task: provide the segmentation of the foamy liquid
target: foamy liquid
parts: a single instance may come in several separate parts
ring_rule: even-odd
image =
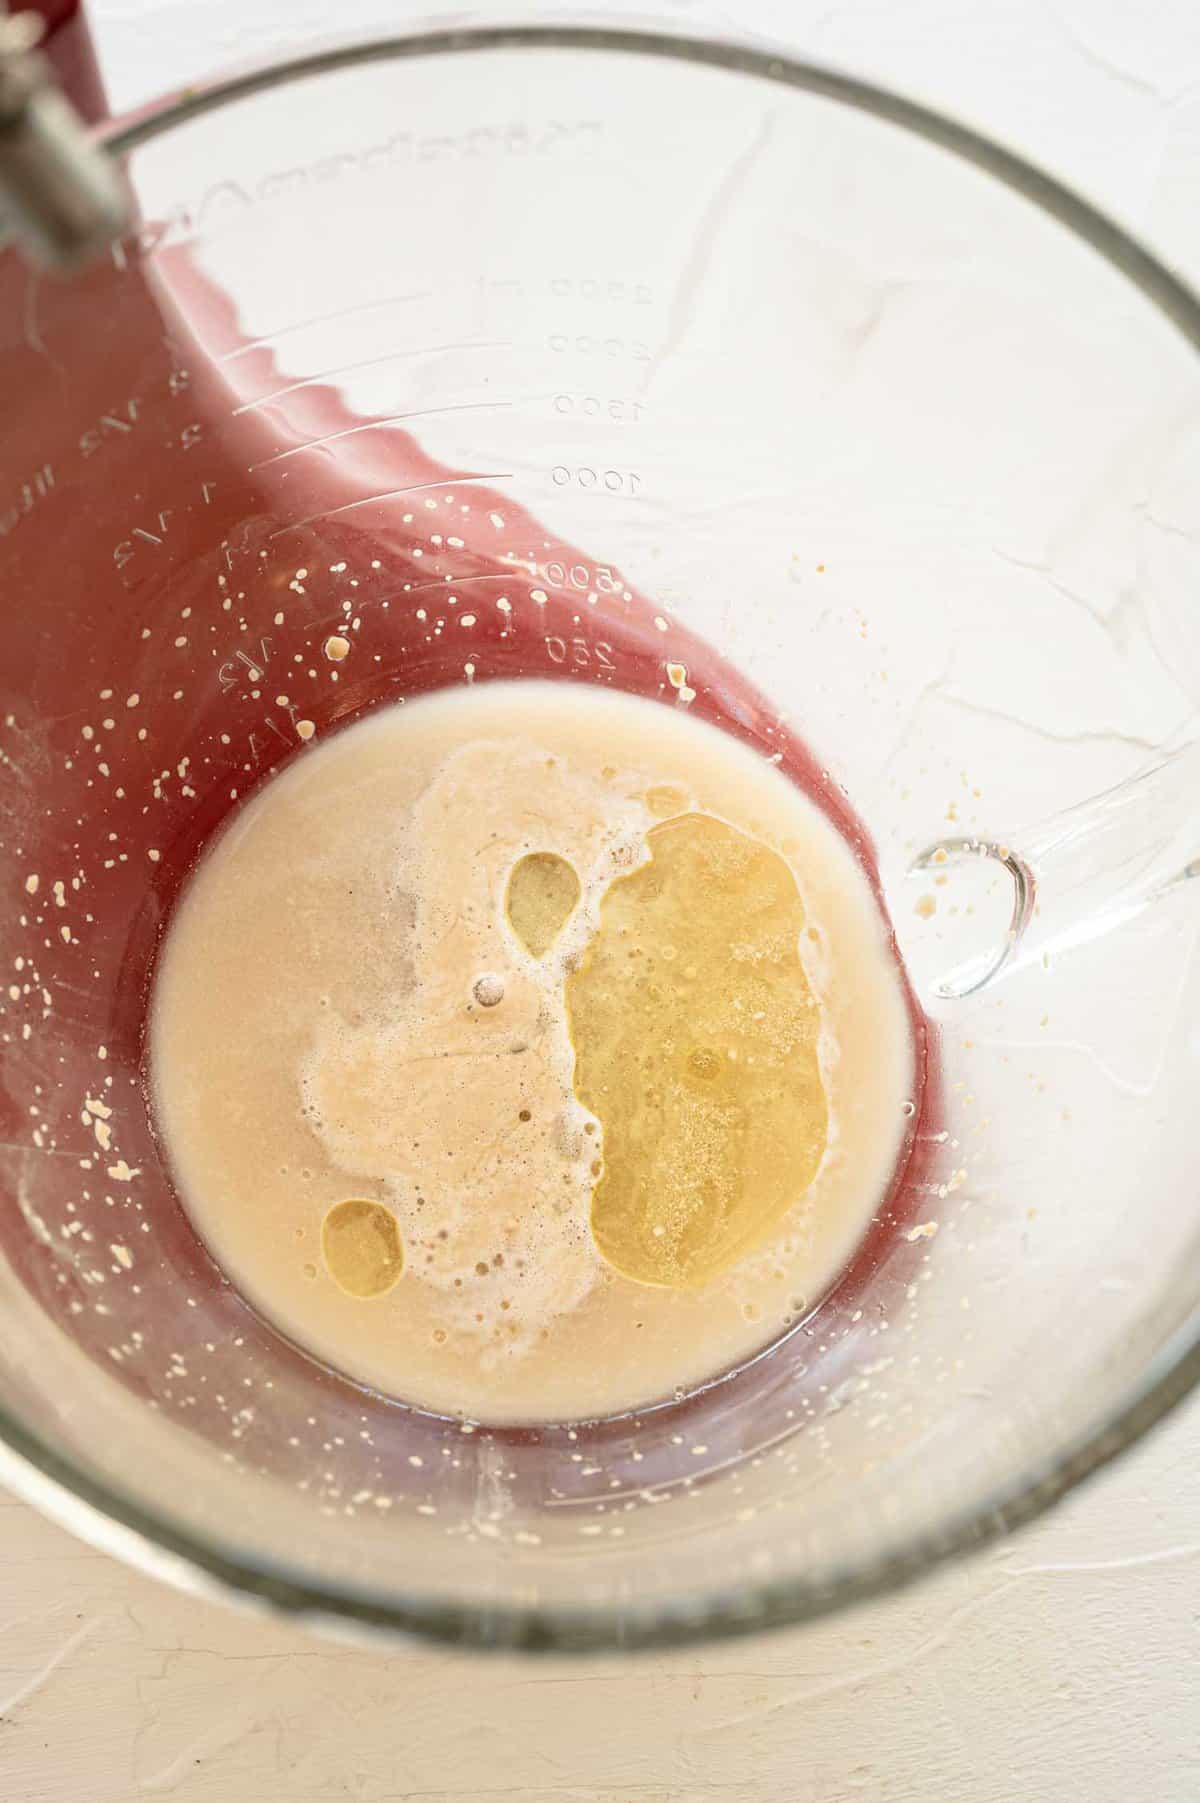
[[[240,810],[200,863],[171,924],[157,975],[150,1020],[153,1098],[185,1207],[229,1279],[291,1338],[346,1374],[420,1407],[495,1422],[596,1418],[666,1398],[747,1359],[820,1298],[850,1259],[896,1168],[913,1077],[909,1016],[876,898],[848,846],[816,805],[758,754],[676,709],[582,683],[496,682],[388,706],[305,753]],[[803,907],[800,960],[819,1009],[819,1066],[828,1112],[826,1145],[815,1177],[751,1251],[698,1289],[634,1282],[601,1258],[589,1216],[603,1157],[603,1123],[577,1100],[564,986],[597,932],[608,885],[649,858],[647,837],[663,819],[684,811],[712,816],[775,851],[793,872]],[[505,901],[519,860],[548,852],[579,876],[579,898],[553,944],[536,957],[514,930]],[[382,1204],[394,1219],[404,1257],[376,1293],[353,1293],[340,1282],[325,1222],[370,1217],[344,1203]]]

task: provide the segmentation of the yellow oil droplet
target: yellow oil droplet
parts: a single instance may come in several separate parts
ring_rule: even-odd
[[[565,860],[553,853],[534,853],[522,857],[512,869],[507,887],[506,906],[509,921],[516,936],[532,957],[541,958],[550,949],[578,902],[582,889],[575,869]]]
[[[325,1216],[322,1228],[322,1255],[330,1273],[341,1289],[353,1296],[366,1299],[383,1295],[395,1285],[403,1269],[403,1251],[396,1219],[389,1209],[378,1202],[354,1199],[335,1204]]]
[[[603,1168],[592,1194],[591,1228],[600,1253],[618,1272],[639,1282],[677,1289],[700,1288],[764,1240],[811,1183],[826,1148],[827,1106],[817,1054],[820,1014],[797,949],[805,918],[794,876],[785,861],[766,846],[711,816],[690,812],[653,827],[646,837],[651,860],[612,881],[601,904],[599,929],[565,987],[568,1024],[575,1052],[575,1094],[603,1126]],[[657,976],[666,946],[696,975],[685,1010],[666,1006]]]
[[[687,805],[687,796],[683,789],[673,784],[657,784],[646,790],[643,798],[650,813],[659,819],[665,819],[684,811]]]

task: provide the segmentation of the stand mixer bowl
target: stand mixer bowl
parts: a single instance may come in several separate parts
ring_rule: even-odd
[[[6,1480],[83,1534],[165,1574],[309,1615],[491,1647],[641,1647],[798,1621],[895,1584],[1031,1516],[1142,1431],[1200,1376],[1197,1154],[1186,1114],[1199,1060],[1189,725],[1200,701],[1198,306],[1152,259],[1055,184],[957,127],[864,85],[748,47],[567,25],[428,32],[321,54],[184,97],[106,133],[135,194],[139,223],[102,264],[64,284],[0,259],[0,378],[8,404],[0,498],[6,653],[0,664],[0,1297],[0,1423]],[[399,697],[501,676],[609,683],[694,707],[818,781],[871,862],[928,1026],[907,1170],[842,1283],[775,1348],[699,1392],[615,1421],[510,1429],[416,1413],[314,1363],[251,1310],[215,1268],[179,1205],[147,1102],[144,1028],[155,957],[174,900],[211,834],[256,785],[338,725]]]

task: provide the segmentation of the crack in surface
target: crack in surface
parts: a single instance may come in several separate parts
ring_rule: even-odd
[[[1186,1561],[1200,1557],[1200,1540],[1148,1552],[1107,1559],[1037,1563],[1019,1567],[1008,1567],[1009,1575],[1015,1578],[1048,1575],[1089,1575],[1140,1569],[1170,1563]]]
[[[1018,1574],[1008,1574],[1006,1579],[985,1595],[968,1599],[946,1615],[940,1625],[915,1646],[855,1670],[802,1686],[777,1700],[765,1702],[738,1715],[726,1718],[712,1728],[701,1727],[697,1733],[721,1732],[776,1715],[781,1710],[802,1706],[891,1676],[899,1672],[909,1672],[921,1661],[953,1640],[961,1624],[1016,1588],[1020,1580]]]
[[[1086,613],[1090,619],[1107,632],[1111,619],[1111,611],[1108,615],[1102,611],[1086,596],[1070,587],[1054,576],[1048,564],[1037,560],[1024,559],[997,546],[991,546],[992,554],[999,560],[1015,568],[1038,577],[1046,583],[1056,593]]]
[[[752,140],[731,162],[702,210],[688,255],[684,263],[668,313],[666,330],[654,363],[655,372],[663,367],[678,348],[686,332],[696,301],[702,290],[705,273],[713,261],[722,229],[731,216],[740,191],[745,187],[774,133],[776,116],[774,111],[763,111]]]
[[[958,709],[1000,721],[1030,733],[1047,743],[1066,745],[1104,744],[1122,745],[1142,753],[1158,753],[1162,750],[1160,741],[1113,729],[1057,732],[996,706],[974,700],[935,684],[933,690],[939,700]]]
[[[42,1689],[53,1675],[63,1664],[92,1634],[101,1623],[102,1617],[94,1617],[83,1623],[43,1665],[6,1697],[0,1698],[0,1720],[7,1717]]]

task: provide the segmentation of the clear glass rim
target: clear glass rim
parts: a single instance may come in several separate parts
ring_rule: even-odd
[[[900,1588],[947,1560],[966,1554],[1034,1519],[1127,1448],[1200,1383],[1200,1286],[1193,1286],[1186,1323],[1154,1358],[1126,1378],[1109,1406],[1042,1460],[1029,1463],[984,1502],[953,1513],[931,1530],[898,1538],[852,1566],[640,1605],[627,1603],[574,1608],[477,1604],[420,1597],[382,1598],[350,1585],[318,1583],[282,1562],[243,1558],[93,1477],[0,1408],[0,1474],[7,1486],[88,1542],[185,1589],[261,1606],[318,1624],[400,1635],[467,1648],[560,1653],[664,1649],[798,1624]],[[292,81],[368,63],[484,51],[559,48],[616,52],[712,67],[829,99],[894,124],[978,167],[1056,219],[1129,279],[1195,350],[1200,351],[1200,299],[1156,257],[1096,208],[1023,158],[928,107],[854,76],[786,54],[767,44],[625,24],[564,21],[417,26],[403,33],[326,47],[195,86],[97,130],[97,137],[118,157],[208,112]]]

